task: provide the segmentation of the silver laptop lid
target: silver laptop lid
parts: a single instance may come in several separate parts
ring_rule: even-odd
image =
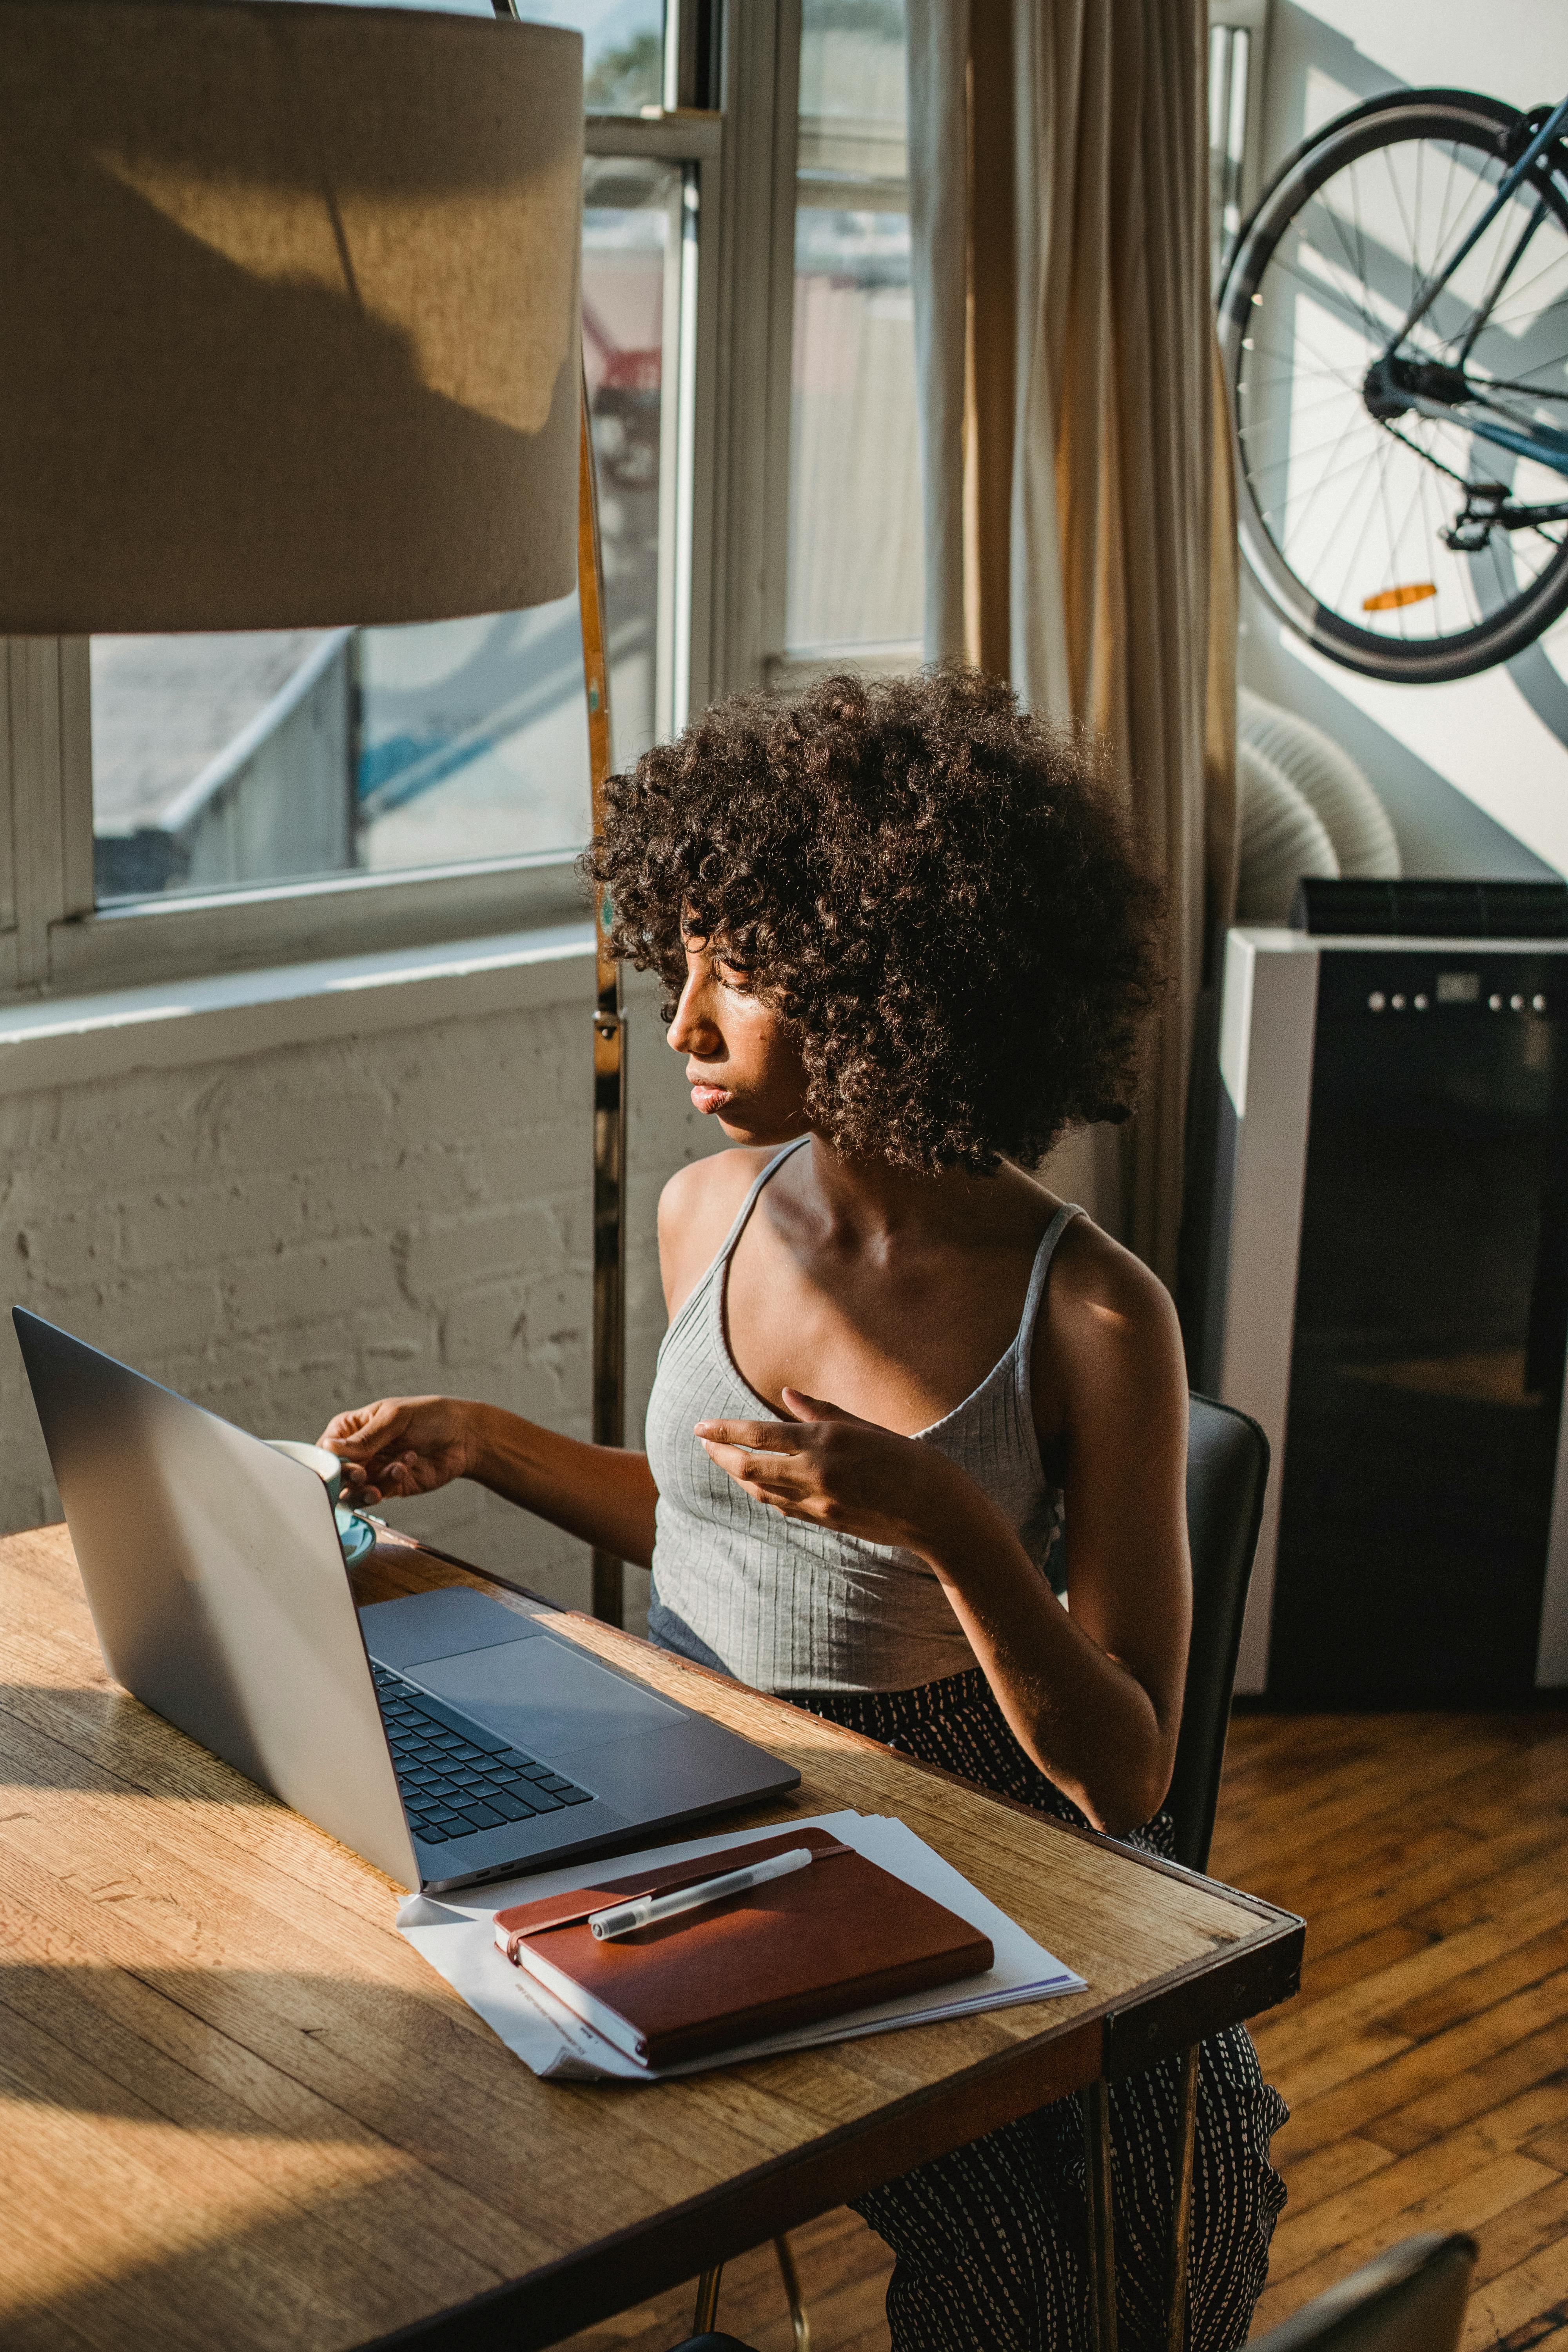
[[[136,1697],[405,1885],[420,1882],[326,1487],[313,1472],[18,1307],[12,1313],[101,1651],[111,1675]]]

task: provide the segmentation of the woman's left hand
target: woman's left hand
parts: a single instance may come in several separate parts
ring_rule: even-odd
[[[782,1392],[792,1421],[704,1421],[694,1427],[708,1454],[747,1493],[787,1517],[801,1518],[872,1542],[923,1552],[932,1539],[932,1524],[948,1477],[961,1475],[944,1457],[918,1442],[852,1415],[833,1404],[787,1387]]]

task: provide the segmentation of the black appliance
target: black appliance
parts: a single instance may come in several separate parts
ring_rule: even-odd
[[[1217,1170],[1195,1384],[1254,1414],[1268,1433],[1279,1467],[1260,1539],[1237,1688],[1289,1706],[1509,1706],[1568,1684],[1568,1465],[1563,1461],[1562,1404],[1568,1336],[1568,945],[1546,932],[1526,940],[1237,929],[1228,936],[1222,1007]]]
[[[1325,953],[1321,966],[1268,1687],[1279,1701],[1313,1706],[1519,1702],[1533,1686],[1555,1473],[1568,1318],[1568,1075],[1561,960],[1496,950],[1484,958],[1382,950]]]

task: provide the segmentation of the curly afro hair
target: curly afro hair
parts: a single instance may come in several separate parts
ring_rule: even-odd
[[[950,669],[887,682],[832,676],[789,702],[747,694],[719,704],[608,783],[605,824],[582,863],[611,897],[613,953],[665,980],[668,1020],[685,979],[687,935],[715,941],[793,1026],[805,1062],[810,1125],[842,1152],[931,1174],[950,1167],[993,1173],[1003,1157],[1033,1166],[1070,1124],[1127,1117],[1144,1016],[1158,997],[1161,893],[1135,859],[1092,752],[1083,740],[1026,714],[1005,686],[973,671]]]

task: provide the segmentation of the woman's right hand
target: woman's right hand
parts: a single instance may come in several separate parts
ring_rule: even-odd
[[[475,1406],[463,1401],[434,1395],[381,1400],[335,1415],[317,1442],[343,1463],[342,1502],[353,1507],[372,1505],[384,1499],[400,1499],[430,1492],[473,1471],[479,1456]]]

